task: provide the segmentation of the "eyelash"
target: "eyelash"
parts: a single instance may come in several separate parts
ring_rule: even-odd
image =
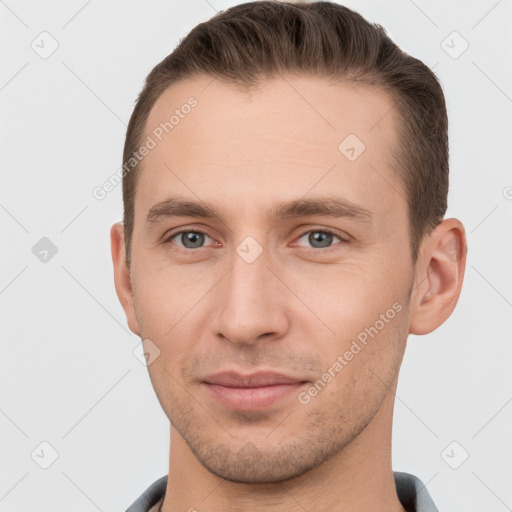
[[[310,229],[302,233],[297,239],[298,240],[302,238],[309,233],[313,232],[326,233],[338,238],[341,241],[338,243],[343,244],[348,243],[348,241],[342,237],[336,232],[330,229],[326,228],[320,229]],[[166,238],[163,243],[166,244],[170,244],[174,238],[184,233],[195,233],[202,234],[210,238],[213,238],[203,231],[192,229],[185,229],[172,234]],[[335,245],[329,247],[323,248],[305,247],[301,247],[304,249],[316,252],[328,252],[332,250],[336,249]],[[184,247],[178,246],[179,250],[183,250],[189,252],[199,249],[202,249],[206,247],[201,247],[193,249]]]

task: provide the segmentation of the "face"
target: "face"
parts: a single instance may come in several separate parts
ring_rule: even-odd
[[[299,475],[342,452],[375,417],[396,379],[409,330],[409,300],[414,274],[409,247],[407,208],[402,185],[390,166],[396,123],[391,100],[378,88],[351,84],[329,84],[313,78],[291,76],[266,82],[249,93],[210,77],[179,82],[170,87],[159,99],[149,115],[145,133],[157,143],[144,158],[136,192],[131,271],[134,309],[127,312],[131,329],[143,338],[150,354],[160,353],[148,367],[156,394],[171,423],[202,465],[220,477],[239,482],[276,482]],[[177,108],[181,115],[168,134],[161,127]],[[182,108],[192,96],[197,102],[193,108]]]

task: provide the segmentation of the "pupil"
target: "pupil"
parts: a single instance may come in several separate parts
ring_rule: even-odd
[[[189,232],[187,233],[182,234],[182,242],[185,247],[190,248],[196,248],[201,246],[203,241],[204,235],[197,233],[193,232]]]
[[[332,240],[332,236],[330,233],[320,232],[312,232],[309,236],[309,241],[313,247],[327,247],[331,244]],[[318,246],[317,241],[319,244]]]

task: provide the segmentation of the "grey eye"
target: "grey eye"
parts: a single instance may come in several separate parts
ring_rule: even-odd
[[[206,238],[210,238],[206,234],[199,231],[185,231],[175,234],[170,240],[176,240],[175,242],[179,246],[190,249],[193,249],[202,247],[204,243]]]
[[[336,238],[341,241],[339,237],[327,231],[317,230],[313,230],[304,234],[299,240],[301,240],[307,236],[307,241],[311,247],[316,248],[326,248],[331,246],[334,238]]]

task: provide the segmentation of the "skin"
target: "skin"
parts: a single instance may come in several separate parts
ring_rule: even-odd
[[[146,127],[147,135],[193,95],[199,103],[143,160],[143,168],[137,187],[130,273],[125,262],[123,224],[115,223],[110,230],[116,290],[132,332],[156,345],[161,353],[147,368],[161,406],[171,422],[168,485],[162,511],[375,511],[403,511],[395,490],[391,464],[391,436],[394,395],[408,334],[426,334],[438,328],[452,313],[460,294],[465,268],[465,230],[459,219],[445,219],[423,239],[417,264],[413,266],[409,246],[407,209],[403,187],[390,166],[396,119],[391,100],[381,89],[357,84],[329,84],[317,78],[290,75],[264,83],[251,93],[209,77],[188,79],[169,86],[152,109]],[[268,369],[315,383],[363,331],[374,324],[396,302],[403,307],[306,405],[293,393],[261,412],[233,411],[207,394],[201,381],[209,374],[231,369],[244,373]],[[270,221],[266,216],[271,207],[290,200],[328,196],[346,199],[374,213],[370,223],[346,217],[307,215]],[[148,226],[146,219],[150,207],[172,196],[211,204],[224,218],[170,217]],[[357,134],[367,148],[353,163],[337,149],[349,133]],[[248,264],[235,249],[249,235],[263,248],[258,258]],[[183,228],[206,233],[202,247],[186,248],[182,236],[170,237]],[[323,247],[307,235],[328,228],[337,234]]]

